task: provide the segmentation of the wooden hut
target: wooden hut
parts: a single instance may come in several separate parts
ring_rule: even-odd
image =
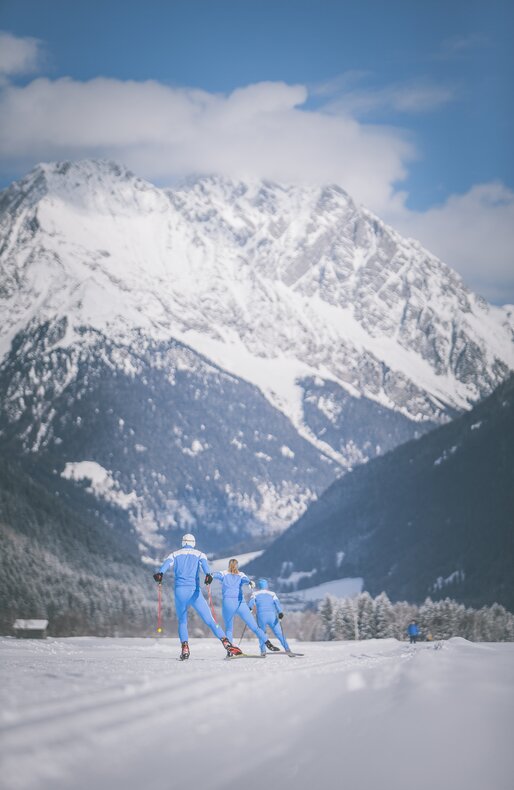
[[[30,619],[17,619],[12,627],[17,638],[46,638],[46,630],[48,626],[48,620]]]

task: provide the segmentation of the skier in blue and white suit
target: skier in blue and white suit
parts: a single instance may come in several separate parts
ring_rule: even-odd
[[[249,608],[251,611],[255,605],[257,613],[257,622],[264,632],[268,625],[282,645],[286,652],[290,652],[289,646],[281,628],[279,622],[284,616],[280,602],[277,596],[273,591],[269,590],[267,579],[260,578],[257,582],[258,589],[252,593],[249,603]]]
[[[409,637],[410,644],[416,644],[418,637],[419,639],[420,633],[419,628],[416,621],[412,620],[407,628],[407,633]]]
[[[206,575],[205,580],[207,584],[213,581],[206,555],[195,548],[195,539],[193,535],[185,534],[182,540],[182,548],[169,554],[154,577],[156,582],[161,583],[165,572],[172,568],[174,572],[174,591],[179,635],[182,645],[181,659],[188,659],[190,654],[188,642],[187,615],[188,609],[191,605],[212,631],[215,636],[220,639],[228,654],[233,655],[243,652],[238,648],[233,646],[221,628],[216,622],[200,589],[200,568]]]
[[[265,632],[257,625],[243,596],[243,589],[244,585],[254,586],[247,575],[238,570],[238,563],[237,559],[230,559],[228,570],[224,571],[218,571],[213,574],[213,578],[222,582],[222,611],[227,637],[231,642],[233,637],[233,620],[236,615],[241,618],[248,627],[258,637],[261,655],[266,655],[266,647],[273,650],[273,645],[266,638]]]

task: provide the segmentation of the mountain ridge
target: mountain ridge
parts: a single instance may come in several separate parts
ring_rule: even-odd
[[[0,194],[0,391],[3,400],[0,439],[15,454],[37,453],[46,466],[46,478],[96,462],[112,489],[143,502],[147,525],[140,535],[147,549],[157,550],[175,529],[199,529],[213,549],[223,530],[239,540],[283,530],[337,475],[455,416],[496,387],[514,366],[510,313],[486,304],[464,287],[460,278],[417,243],[404,239],[367,211],[358,208],[340,187],[290,187],[268,183],[234,183],[215,177],[199,178],[173,190],[156,188],[115,163],[89,161],[43,165]],[[90,409],[109,414],[108,448]],[[175,482],[163,498],[159,490],[166,467],[176,469]],[[133,530],[137,516],[127,511],[119,514]],[[218,460],[227,461],[227,480],[221,480]],[[102,504],[89,484],[93,508]],[[133,436],[125,430],[129,410]],[[145,437],[137,439],[139,418]]]
[[[248,572],[279,577],[287,589],[289,576],[308,586],[344,576],[362,576],[366,590],[376,595],[384,589],[391,598],[420,602],[427,596],[450,596],[475,607],[499,602],[510,608],[514,606],[514,586],[511,573],[514,560],[514,536],[512,532],[512,515],[514,511],[514,374],[470,412],[359,467],[331,485],[291,527],[245,568]]]
[[[165,334],[159,337],[159,321],[143,314],[144,300],[125,301],[126,314],[120,316],[161,339],[172,334],[184,342],[198,340],[194,332],[202,331],[210,339],[212,356],[217,340],[229,351],[234,338],[222,336],[234,326],[248,356],[254,358],[251,336],[261,332],[256,358],[270,356],[265,337],[271,334],[270,347],[287,358],[288,344],[297,344],[310,329],[298,320],[309,295],[322,298],[325,315],[311,313],[332,332],[330,307],[338,307],[337,319],[343,326],[343,336],[348,329],[352,342],[371,344],[376,333],[387,356],[384,340],[396,330],[395,319],[387,314],[393,307],[402,325],[410,321],[414,298],[405,304],[396,295],[393,284],[408,294],[427,287],[426,278],[444,273],[446,281],[435,288],[452,287],[452,304],[469,316],[467,329],[471,344],[475,308],[482,322],[489,318],[497,331],[499,314],[463,286],[461,279],[418,244],[406,240],[367,211],[358,210],[347,194],[338,187],[318,188],[285,187],[255,183],[252,187],[208,177],[195,182],[186,190],[160,190],[113,163],[85,163],[41,167],[27,177],[29,203],[41,204],[42,191],[54,198],[39,208],[38,215],[24,217],[30,234],[39,231],[47,255],[57,254],[54,242],[60,240],[68,259],[60,261],[70,276],[89,287],[115,285],[126,298],[138,287],[151,302],[154,315],[163,318],[158,299],[168,299]],[[461,391],[445,393],[447,404],[464,409],[500,382],[492,375],[481,384],[471,381],[469,392],[464,393],[467,372],[460,357],[466,356],[456,337],[445,338],[447,360],[430,347],[430,307],[426,300],[412,320],[427,325],[414,329],[428,346],[418,348],[418,365],[431,352],[439,386],[433,385],[432,399],[439,399],[452,353],[454,369],[461,367]],[[252,298],[264,299],[266,287],[273,283],[283,287],[278,296],[292,329],[282,338],[277,326],[261,320],[256,311],[245,317]],[[91,228],[114,217],[121,224],[128,214],[131,223],[157,216],[158,242],[148,240],[155,228],[146,229],[144,240],[133,241],[143,230],[138,226],[130,241],[132,249],[118,249],[109,239],[120,232],[109,220],[92,239]],[[387,248],[396,246],[394,265],[379,273],[385,257],[377,259],[372,249],[365,262],[362,248],[349,243],[363,238],[371,224]],[[387,393],[368,384],[368,392],[347,378],[337,378],[338,367],[324,362],[325,372],[351,392],[387,400]],[[74,293],[68,295],[68,309],[76,306],[83,324],[108,322],[102,301],[95,316]],[[302,350],[302,360],[312,374],[319,371],[320,362],[308,347]],[[73,245],[92,257],[81,270]],[[46,294],[50,314],[64,303]],[[191,311],[183,322],[177,314],[189,298]],[[98,210],[89,226],[83,212],[94,207]],[[283,285],[296,285],[287,292],[294,305],[289,311]],[[27,191],[19,187],[12,202],[17,206],[21,191],[26,201]],[[502,355],[513,361],[512,349],[501,347]],[[202,297],[202,313],[198,308],[195,280]],[[218,246],[229,237],[236,250]],[[407,415],[416,420],[418,414],[414,404]],[[169,292],[168,269],[173,273],[173,289]],[[64,227],[73,244],[61,238]],[[383,324],[373,324],[373,309]],[[163,287],[162,294],[153,292],[151,286]],[[82,212],[78,217],[72,211],[77,204]],[[225,316],[214,315],[217,308],[225,310]],[[434,416],[436,406],[421,417]],[[189,225],[180,225],[182,211]],[[103,239],[105,249],[92,247]],[[405,365],[414,361],[408,358],[396,361]],[[419,255],[424,266],[409,257]],[[409,338],[401,337],[406,352]],[[398,272],[410,268],[402,280]],[[269,308],[273,302],[271,298],[263,303]],[[113,329],[124,332],[121,323]],[[241,258],[242,247],[248,264]],[[213,250],[212,235],[218,247]],[[39,184],[44,179],[46,191]],[[62,298],[62,288],[55,295]]]

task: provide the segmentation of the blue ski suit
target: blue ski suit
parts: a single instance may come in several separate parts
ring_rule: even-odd
[[[206,555],[194,548],[184,547],[171,553],[162,564],[159,570],[163,574],[172,567],[174,571],[174,586],[175,604],[178,621],[178,631],[181,642],[188,641],[187,616],[188,609],[191,605],[209,627],[217,638],[221,639],[225,638],[225,633],[214,619],[207,603],[200,589],[200,583],[199,579],[200,569],[206,574],[210,572]]]
[[[407,628],[407,632],[411,643],[416,643],[420,633],[417,623],[410,623]]]
[[[233,620],[236,615],[240,617],[248,627],[258,638],[261,652],[265,652],[265,648],[266,636],[264,630],[257,625],[243,596],[243,585],[250,585],[250,580],[244,573],[240,572],[235,574],[228,571],[218,571],[213,574],[213,578],[222,582],[222,611],[227,637],[232,643],[233,633]]]
[[[257,613],[257,622],[261,629],[265,632],[266,627],[269,626],[286,651],[290,650],[289,646],[285,638],[277,615],[283,611],[278,598],[274,592],[267,589],[260,589],[253,592],[249,602],[249,606],[250,612],[255,605]]]

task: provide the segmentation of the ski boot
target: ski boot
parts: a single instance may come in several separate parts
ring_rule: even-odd
[[[280,649],[274,645],[272,643],[270,640],[267,640],[265,644],[268,649],[269,650],[273,652],[280,652]]]
[[[229,641],[227,637],[224,637],[221,641],[227,652],[227,656],[230,657],[238,655],[241,655],[243,651],[239,647],[235,646]]]
[[[183,641],[185,642],[182,642],[182,647],[181,651],[180,660],[185,660],[189,658],[190,654],[189,646],[187,641]]]

